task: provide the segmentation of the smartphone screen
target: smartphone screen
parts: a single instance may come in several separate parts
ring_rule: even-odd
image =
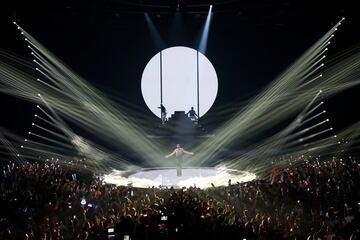
[[[115,228],[111,227],[109,228],[108,229],[108,240],[113,240],[115,238],[114,229]]]

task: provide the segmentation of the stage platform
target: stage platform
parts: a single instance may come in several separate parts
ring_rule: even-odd
[[[190,187],[207,188],[213,186],[227,186],[230,178],[232,183],[241,182],[245,182],[253,180],[257,177],[255,174],[249,172],[231,169],[206,167],[186,167],[182,169],[182,176],[177,176],[176,168],[144,168],[127,176],[126,176],[125,172],[114,170],[108,174],[104,175],[102,178],[104,182],[121,186],[128,186],[130,185],[134,187],[144,188],[153,187],[171,187],[175,188]]]

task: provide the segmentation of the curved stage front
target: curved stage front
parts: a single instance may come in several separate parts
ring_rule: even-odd
[[[122,171],[114,170],[110,173],[103,176],[102,178],[104,182],[121,186],[128,186],[130,185],[134,187],[144,188],[153,187],[169,187],[180,188],[194,186],[192,187],[205,188],[213,186],[211,185],[220,186],[227,186],[230,178],[232,183],[250,181],[256,178],[255,174],[249,172],[231,169],[221,168],[201,167],[184,167],[182,170],[182,176],[177,176],[176,168],[144,168],[127,176]]]

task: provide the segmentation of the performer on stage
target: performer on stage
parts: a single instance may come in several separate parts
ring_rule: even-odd
[[[157,108],[161,109],[161,119],[163,125],[166,121],[166,114],[167,114],[165,106],[164,106],[161,102],[160,107]]]
[[[192,155],[194,154],[193,152],[189,152],[181,148],[180,144],[177,144],[176,147],[171,154],[165,156],[165,158],[168,158],[175,155],[177,162],[177,176],[182,176],[182,162],[184,154]]]
[[[198,118],[198,116],[195,111],[193,107],[191,107],[191,108],[186,114],[192,121],[196,121]]]

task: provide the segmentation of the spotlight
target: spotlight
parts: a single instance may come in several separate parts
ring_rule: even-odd
[[[12,23],[16,25],[17,24],[15,21]]]
[[[336,31],[339,29],[335,28],[333,29]],[[333,35],[332,34],[332,36],[333,36]]]
[[[22,146],[21,144],[21,148],[24,148],[23,144]]]
[[[40,81],[42,81],[38,78],[35,80]]]
[[[39,71],[39,69],[37,68],[34,69],[37,71]]]
[[[40,108],[40,106],[38,105],[35,106],[38,108]]]
[[[29,136],[31,133],[32,132],[28,132]]]
[[[26,142],[29,140],[25,139],[23,140]]]
[[[326,119],[326,122],[330,121],[328,120],[330,119]]]
[[[41,94],[40,93],[36,94],[40,97],[41,97]]]
[[[21,156],[19,155],[21,154],[17,154],[17,157]]]
[[[34,58],[33,61],[34,62],[36,63],[36,60]]]
[[[326,113],[326,110],[324,110],[323,113]]]
[[[32,123],[32,127],[33,126],[36,124]]]
[[[345,20],[345,17],[343,17],[342,20]]]
[[[320,104],[324,104],[323,100]]]
[[[324,63],[322,63],[321,66],[324,66]]]
[[[323,58],[326,58],[326,55],[324,55]]]
[[[26,38],[23,40],[28,41],[28,39]]]
[[[330,129],[331,130],[333,130],[332,126]]]
[[[22,36],[24,33],[25,32],[21,32]]]
[[[334,34],[332,34],[331,37],[334,37]],[[337,30],[337,28],[334,29]]]
[[[31,52],[31,55],[34,55],[34,52]]]
[[[330,44],[332,42],[328,41],[327,44]]]
[[[327,49],[329,48],[325,48],[325,51],[329,50]]]
[[[18,30],[20,30],[20,27],[17,27]]]
[[[337,135],[334,135],[334,138],[337,138]]]
[[[33,115],[36,117],[37,117],[37,114]]]
[[[200,40],[198,49],[201,53],[205,54],[206,52],[208,40],[208,38],[210,27],[211,20],[212,14],[212,5],[210,5],[206,19],[206,20],[203,27]]]
[[[322,77],[322,74],[320,74],[319,77]]]

